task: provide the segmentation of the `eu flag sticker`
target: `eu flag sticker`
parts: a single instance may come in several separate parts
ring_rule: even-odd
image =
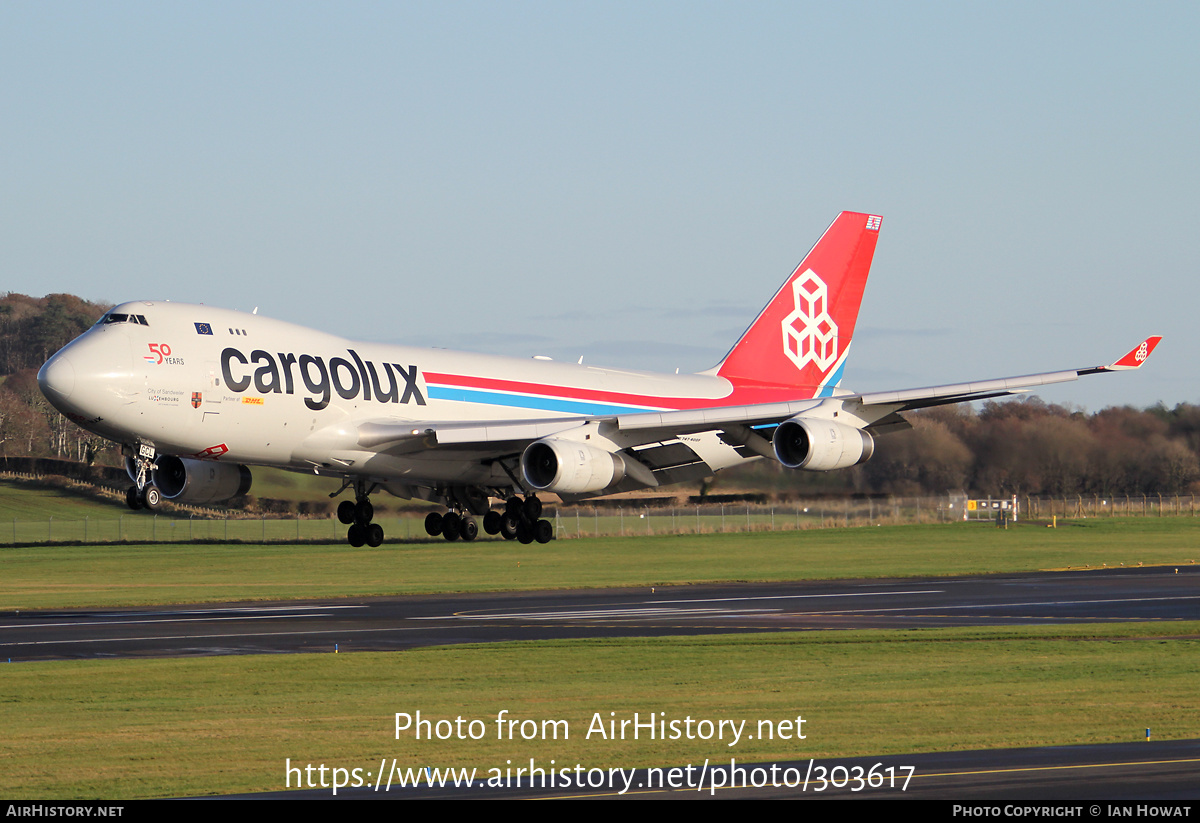
[[[197,333],[203,335],[213,335],[211,325],[207,323],[194,322]]]

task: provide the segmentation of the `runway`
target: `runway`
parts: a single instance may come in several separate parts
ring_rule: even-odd
[[[1089,622],[1200,620],[1200,568],[1182,567],[1034,573],[983,577],[828,581],[649,588],[391,597],[295,602],[223,603],[120,609],[0,613],[0,661],[395,650],[421,646],[537,639],[925,627],[1075,624]],[[632,777],[634,784],[624,795],[608,786],[418,787],[343,791],[341,798],[483,797],[667,797],[677,799],[756,797],[982,799],[1183,799],[1196,797],[1200,740],[932,754],[773,764],[743,764],[753,785],[739,788],[729,762],[710,764],[707,786],[724,781],[714,792],[693,786],[655,784],[649,772]],[[854,774],[869,774],[874,765],[913,777],[905,786],[855,783]],[[308,789],[257,797],[331,798],[329,790]],[[823,769],[831,781],[795,783],[801,773],[807,778]],[[759,785],[753,781],[771,776],[774,765],[783,785]],[[1119,815],[1104,804],[1098,817]]]
[[[892,628],[1200,619],[1200,568],[1182,567],[949,578],[855,580],[704,586],[392,597],[305,602],[229,603],[124,609],[14,612],[0,614],[0,659],[16,661],[59,659],[388,650],[434,645],[540,639],[869,628]]]

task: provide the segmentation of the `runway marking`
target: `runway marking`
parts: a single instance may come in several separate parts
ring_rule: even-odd
[[[344,605],[307,604],[303,605],[255,606],[213,608],[179,609],[156,611],[134,611],[105,613],[117,617],[157,616],[166,615],[202,615],[227,612],[234,613],[283,611],[302,611],[308,609],[343,609],[368,608],[363,605]]]
[[[102,638],[26,641],[0,642],[0,648],[15,646],[61,645],[76,643],[84,643],[88,644],[180,640],[206,640],[235,638],[278,637],[320,635],[346,635],[364,633],[427,631],[426,627],[416,628],[385,627],[373,629],[338,629],[311,631],[258,632],[239,634],[209,634],[166,636]]]
[[[599,619],[615,617],[667,617],[736,615],[765,613],[780,613],[782,609],[720,609],[616,608],[557,612],[517,612],[488,615],[457,614],[448,616],[416,617],[411,619],[422,620],[454,619],[459,620],[506,620],[517,619],[540,620],[573,619]]]
[[[494,620],[517,619],[551,620],[558,619],[584,619],[614,617],[648,617],[669,615],[684,616],[703,616],[766,613],[782,613],[783,609],[746,608],[742,609],[691,609],[669,608],[678,604],[737,602],[844,597],[857,597],[928,594],[943,593],[943,590],[914,590],[910,591],[888,591],[758,596],[718,598],[642,601],[649,606],[635,605],[563,611],[519,612],[508,612],[497,614],[474,614],[463,612],[448,616],[419,617],[414,619],[430,620],[445,619]],[[649,608],[656,605],[663,607]]]
[[[715,602],[732,602],[758,600],[796,599],[842,597],[855,597],[909,595],[942,593],[946,590],[914,590],[910,591],[887,591],[865,592],[787,595],[760,596],[725,598],[645,601],[649,603],[692,603]]]
[[[1075,764],[1055,766],[1020,767],[973,771],[932,773],[916,771],[910,777],[914,780],[919,778],[968,776],[1031,772],[1045,772],[1062,770],[1128,767],[1184,764],[1200,762],[1200,759],[1180,759],[1174,760],[1118,762],[1091,764]],[[593,799],[610,796],[628,796],[634,794],[650,794],[687,792],[696,793],[696,787],[664,787],[660,788],[643,788],[622,793],[610,791],[581,794],[535,797],[530,799],[545,800]],[[785,788],[796,789],[801,787],[797,786],[762,787],[728,786],[713,787],[705,791],[743,791],[754,788],[773,789]],[[820,797],[817,792],[808,792],[815,797]],[[896,797],[894,793],[888,797]]]
[[[1187,759],[1150,761],[1131,761],[1088,764],[1074,764],[1054,766],[1017,767],[998,769],[936,773],[930,772],[914,773],[913,777],[948,777],[1047,771],[1140,766],[1182,764],[1200,762],[1200,758],[1191,758]]]
[[[244,639],[278,637],[311,636],[331,635],[340,637],[358,634],[377,633],[403,633],[432,631],[462,631],[459,626],[414,626],[408,627],[394,626],[365,629],[338,629],[270,632],[249,632],[237,634],[196,634],[169,636],[137,636],[110,638],[66,639],[26,641],[0,641],[0,648],[27,646],[137,642],[184,640]],[[711,630],[713,626],[706,624],[662,624],[651,627],[657,630]],[[727,625],[722,628],[729,630],[761,631],[763,626],[749,625]],[[596,625],[591,628],[603,628],[614,623]],[[302,648],[294,653],[308,653]],[[522,628],[535,628],[531,626],[517,625]],[[180,655],[165,654],[166,658]],[[491,641],[475,641],[486,644]]]
[[[967,609],[990,609],[1047,606],[1064,606],[1115,603],[1144,603],[1161,601],[1192,600],[1200,599],[1200,595],[1194,596],[1178,596],[1145,598],[1040,601],[1008,603],[970,604],[956,605],[938,605],[911,607],[873,608],[796,613],[808,616],[813,615],[858,614],[884,612]]]
[[[138,620],[101,620],[78,621],[67,619],[59,622],[43,623],[12,623],[0,624],[0,631],[37,628],[61,628],[91,626],[145,625],[178,622],[209,622],[239,620],[258,620],[291,619],[310,617],[327,617],[333,615],[324,613],[324,609],[366,608],[359,606],[343,606],[313,607],[278,607],[280,611],[288,610],[301,613],[252,615],[244,614],[197,617],[181,617]],[[265,609],[230,609],[190,612],[158,612],[149,614],[160,614],[203,615],[218,611],[265,611]],[[319,609],[319,611],[302,611],[302,609]]]
[[[574,620],[676,616],[707,617],[773,613],[794,616],[806,616],[889,613],[894,612],[935,612],[970,609],[1003,609],[1124,603],[1142,603],[1200,599],[1200,595],[1138,598],[1041,601],[952,605],[942,604],[924,606],[865,608],[811,611],[786,611],[782,609],[679,609],[662,606],[655,608],[631,604],[629,608],[615,607],[599,609],[481,614],[460,613],[443,616],[416,617],[411,619],[424,620],[454,619],[459,620]],[[644,601],[649,604],[701,603],[734,602],[760,600],[931,594],[944,592],[944,590],[914,590],[899,592],[883,592],[839,593],[812,595],[789,595],[737,598],[720,598],[671,601],[662,600]]]

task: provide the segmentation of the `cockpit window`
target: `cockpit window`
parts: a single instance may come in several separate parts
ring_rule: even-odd
[[[102,318],[101,323],[105,325],[120,323],[131,323],[148,326],[148,322],[144,315],[136,315],[120,313],[109,313]]]

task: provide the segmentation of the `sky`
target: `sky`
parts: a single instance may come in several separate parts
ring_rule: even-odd
[[[249,310],[353,338],[665,371],[698,371],[716,364],[840,210],[882,214],[882,230],[843,386],[858,391],[898,389],[1109,363],[1152,333],[1165,340],[1140,372],[1098,376],[1037,392],[1045,400],[1094,411],[1110,405],[1198,403],[1196,323],[1200,235],[1193,227],[1200,187],[1198,3],[573,2],[255,3],[0,3],[0,290],[35,295],[64,292],[103,302],[159,298]]]

